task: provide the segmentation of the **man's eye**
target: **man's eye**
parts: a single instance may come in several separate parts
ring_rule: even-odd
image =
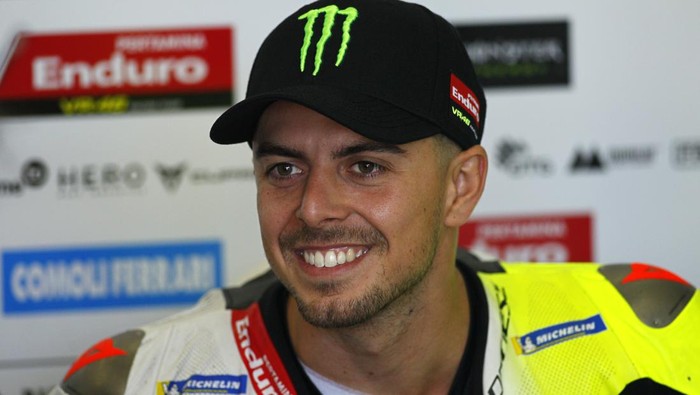
[[[300,169],[293,165],[288,163],[280,163],[271,167],[268,173],[275,177],[288,177],[299,173]]]
[[[353,165],[352,169],[358,173],[364,176],[372,176],[382,172],[384,169],[384,167],[376,163],[368,161],[359,161]]]

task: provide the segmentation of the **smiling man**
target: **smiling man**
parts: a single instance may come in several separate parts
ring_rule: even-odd
[[[286,310],[290,337],[302,361],[322,375],[370,393],[447,393],[466,345],[469,317],[469,309],[465,284],[455,262],[456,229],[465,221],[482,191],[486,163],[483,151],[478,145],[449,161],[449,152],[458,151],[453,143],[434,137],[399,145],[376,142],[356,133],[321,114],[295,103],[278,100],[264,112],[253,140],[254,163],[258,189],[259,214],[265,250],[275,273],[291,294]],[[329,358],[339,364],[326,365]],[[426,359],[429,350],[435,356]],[[416,369],[408,378],[405,373]],[[374,376],[382,380],[366,380]]]
[[[253,65],[246,99],[226,111],[211,128],[211,139],[220,144],[248,143],[252,149],[262,243],[272,270],[240,287],[211,291],[193,310],[102,341],[78,359],[54,394],[457,394],[690,393],[697,392],[700,379],[700,347],[695,335],[700,324],[700,297],[693,286],[669,272],[646,265],[528,265],[486,261],[456,248],[459,229],[469,218],[484,191],[488,157],[480,144],[484,129],[486,101],[462,42],[450,24],[420,5],[389,0],[323,1],[306,5],[281,23],[264,42]]]

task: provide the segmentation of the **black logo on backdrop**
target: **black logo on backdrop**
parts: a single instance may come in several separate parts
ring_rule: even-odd
[[[165,188],[170,192],[175,192],[181,184],[185,170],[186,170],[187,166],[185,163],[182,163],[177,165],[169,167],[164,165],[156,164],[156,170]]]
[[[57,174],[59,197],[79,197],[85,195],[89,195],[97,197],[108,196],[117,196],[142,193],[146,178],[146,170],[144,166],[135,162],[122,165],[114,163],[100,164],[92,164],[64,166],[58,168]]]
[[[481,83],[486,87],[499,87],[546,85],[568,85],[570,81],[570,63],[568,21],[556,21],[554,22],[544,22],[501,24],[465,25],[457,27]]]
[[[672,162],[675,167],[679,169],[700,169],[700,140],[687,140],[685,141],[678,141],[673,144],[671,155]]]
[[[575,152],[573,161],[571,165],[572,171],[579,171],[583,170],[588,171],[602,171],[604,168],[603,161],[601,160],[599,151],[596,149],[594,149],[589,151],[579,150]]]
[[[496,148],[496,163],[505,170],[514,175],[533,174],[537,174],[544,175],[552,173],[552,163],[547,159],[537,156],[532,155],[525,143],[513,140],[507,139],[499,142]]]
[[[23,164],[20,172],[19,179],[9,180],[4,180],[0,179],[0,197],[5,196],[14,196],[19,195],[27,188],[39,188],[46,184],[49,176],[49,169],[42,160],[36,159],[32,159]]]
[[[24,185],[34,188],[42,186],[46,183],[48,176],[48,168],[42,161],[38,160],[31,160],[24,165],[21,172],[21,180]]]
[[[656,152],[654,146],[638,147],[617,147],[604,151],[597,148],[587,149],[578,148],[574,152],[570,167],[572,172],[602,172],[610,168],[631,167],[640,167],[648,165],[653,162]]]
[[[211,185],[220,184],[228,182],[244,180],[253,178],[253,170],[249,168],[222,168],[217,170],[198,168],[190,169],[188,165],[184,162],[176,165],[170,165],[156,164],[155,169],[161,180],[166,190],[172,193],[176,192],[180,187],[184,181],[194,185]]]

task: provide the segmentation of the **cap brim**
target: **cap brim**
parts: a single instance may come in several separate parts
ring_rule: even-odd
[[[221,144],[232,144],[252,141],[260,116],[271,103],[282,100],[294,102],[303,105],[328,117],[359,134],[376,141],[395,144],[402,144],[428,137],[442,132],[438,126],[412,113],[385,101],[355,92],[328,86],[308,85],[304,86],[287,87],[265,94],[250,97],[236,104],[223,113],[214,123],[210,132],[210,138],[215,142]]]

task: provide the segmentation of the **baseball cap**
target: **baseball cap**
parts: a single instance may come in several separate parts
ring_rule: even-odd
[[[210,132],[211,139],[218,144],[231,144],[251,141],[261,114],[269,104],[279,100],[292,101],[312,109],[371,140],[395,144],[407,143],[441,133],[452,139],[464,149],[481,142],[485,120],[486,100],[462,41],[453,26],[444,19],[421,5],[395,0],[323,0],[306,5],[280,23],[262,43],[252,67],[245,99],[225,111],[214,123]]]

